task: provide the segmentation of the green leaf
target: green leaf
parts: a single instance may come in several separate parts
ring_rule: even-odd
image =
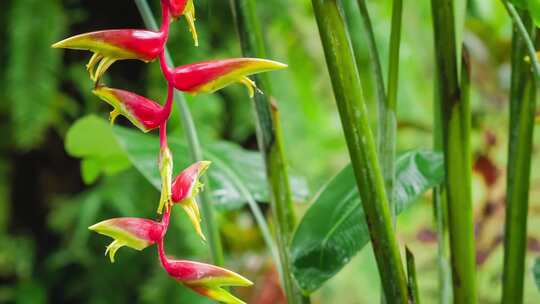
[[[264,165],[260,153],[247,151],[232,143],[218,142],[206,146],[203,153],[205,159],[214,162],[207,173],[210,181],[215,205],[229,209],[242,206],[246,200],[230,178],[230,174],[234,174],[246,187],[258,202],[268,202],[268,185],[265,175]],[[159,145],[157,137],[120,127],[115,127],[114,131],[118,141],[128,154],[130,159],[134,165],[156,188],[160,189],[161,181],[157,166],[157,155],[159,155]],[[168,143],[174,158],[174,175],[191,164],[191,159],[187,145],[178,139],[169,137]],[[296,200],[304,200],[308,193],[306,184],[302,179],[296,178],[291,181]]]
[[[370,241],[368,229],[356,184],[352,167],[348,165],[322,189],[301,221],[295,233],[291,246],[291,252],[293,273],[300,287],[307,293],[311,293],[317,289],[327,280],[333,276],[348,263],[350,259]],[[396,163],[395,203],[398,214],[404,210],[422,194],[431,188],[441,183],[444,177],[443,158],[441,154],[430,151],[420,150],[407,152],[399,156]]]
[[[527,6],[527,1],[530,1],[528,0],[511,0],[508,2],[510,2],[515,6],[521,8],[526,8]]]
[[[528,0],[528,9],[532,18],[534,22],[537,27],[540,27],[540,0]]]
[[[536,258],[532,271],[534,279],[534,280],[539,291],[540,291],[540,258]]]
[[[91,184],[103,173],[110,175],[114,174],[128,168],[131,164],[126,153],[118,143],[110,125],[104,120],[94,115],[90,115],[82,118],[75,122],[68,131],[65,140],[65,148],[69,155],[80,158],[82,158],[81,169],[83,180],[86,184]]]

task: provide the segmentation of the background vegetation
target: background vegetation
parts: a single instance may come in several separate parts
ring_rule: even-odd
[[[151,216],[159,193],[133,165],[133,159],[104,122],[109,108],[89,92],[92,85],[83,66],[90,55],[82,52],[63,52],[49,48],[52,43],[70,35],[99,29],[125,27],[144,27],[133,1],[17,0],[0,3],[0,302],[31,303],[161,303],[173,300],[179,303],[205,303],[203,299],[170,280],[158,267],[155,252],[149,249],[141,254],[126,249],[121,251],[117,263],[110,265],[102,253],[107,240],[89,233],[86,227],[100,220],[120,215]],[[274,95],[279,104],[286,151],[292,175],[298,177],[293,185],[300,218],[317,191],[349,162],[310,0],[265,0],[257,3],[270,58],[290,64],[286,72],[271,73]],[[508,95],[510,80],[511,23],[500,1],[469,1],[464,39],[469,49],[472,69],[471,102],[472,111],[473,195],[478,267],[477,283],[479,303],[496,303],[500,297],[503,251],[501,246],[503,230],[508,130]],[[429,1],[412,2],[404,2],[398,102],[397,151],[432,147],[433,108],[435,72],[431,12]],[[255,288],[238,291],[240,296],[252,303],[279,303],[282,298],[278,285],[278,277],[248,207],[239,200],[218,200],[219,220],[229,267],[255,281]],[[257,147],[250,103],[241,86],[233,86],[215,94],[188,98],[203,146],[210,147],[233,143],[248,151]],[[212,58],[240,57],[241,53],[228,1],[197,0],[201,46],[196,50],[184,25],[173,24],[169,47],[177,65]],[[415,253],[419,289],[424,302],[435,303],[439,290],[437,279],[437,245],[430,196],[425,196],[400,216],[398,223],[398,239]],[[334,278],[313,295],[313,303],[376,303],[379,299],[377,270],[371,249],[365,248]],[[532,269],[534,257],[540,255],[540,190],[539,151],[540,137],[537,131],[534,141],[529,216],[528,257],[525,276],[525,303],[539,303],[540,295],[533,282]],[[163,101],[166,91],[158,66],[125,61],[114,65],[107,74],[117,86]],[[180,256],[208,259],[208,249],[190,230],[188,219],[178,212],[179,217],[168,241],[170,250]],[[368,1],[384,71],[387,66],[392,1]],[[359,45],[358,59],[372,123],[376,123],[375,94],[367,46]],[[172,115],[172,137],[182,138],[178,115]],[[227,159],[242,162],[250,157],[234,152]],[[354,26],[353,38],[364,35],[360,25]],[[256,198],[266,212],[268,208],[262,196]]]

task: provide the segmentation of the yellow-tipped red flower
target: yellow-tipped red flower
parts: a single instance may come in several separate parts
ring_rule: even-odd
[[[195,46],[198,46],[198,37],[195,25],[195,8],[193,0],[169,0],[169,6],[170,12],[173,18],[178,18],[183,15],[186,19],[194,40]]]
[[[201,238],[205,240],[200,224],[201,219],[196,197],[203,187],[203,185],[200,181],[200,178],[211,164],[209,161],[199,161],[182,171],[174,180],[172,184],[172,202],[180,204],[188,215],[196,231]]]
[[[161,240],[164,233],[164,227],[161,223],[146,219],[136,218],[116,218],[103,221],[88,228],[100,234],[108,236],[115,240],[106,248],[105,255],[109,254],[111,262],[114,263],[117,250],[123,246],[127,246],[137,250],[141,250]]]
[[[77,35],[53,44],[53,48],[62,48],[80,50],[87,50],[94,53],[87,65],[92,81],[97,82],[111,65],[118,60],[135,59],[147,62],[151,61],[158,57],[163,48],[166,38],[162,32],[158,32],[146,30],[128,29],[123,29],[119,30],[109,30],[93,32]],[[97,65],[96,69],[93,68]]]
[[[221,287],[229,286],[250,286],[254,284],[242,276],[226,269],[208,264],[184,260],[179,260],[169,259],[165,254],[164,249],[162,244],[158,243],[158,247],[160,258],[162,265],[169,275],[187,287],[204,296],[221,302],[235,304],[243,304],[245,303]]]
[[[106,86],[98,86],[93,91],[94,94],[112,106],[114,109],[110,114],[111,123],[114,123],[115,119],[118,115],[124,116],[139,129],[145,132],[158,128],[163,121],[163,109],[161,105],[151,100],[136,94],[127,91],[105,87]]]
[[[247,87],[250,97],[252,97],[256,88],[255,83],[247,76],[259,73],[275,70],[284,69],[287,65],[274,61],[264,59],[252,58],[234,58],[236,59],[215,60],[196,63],[186,65],[175,68],[173,72],[173,79],[175,88],[192,94],[205,93],[212,93],[229,85],[235,83],[242,83]]]

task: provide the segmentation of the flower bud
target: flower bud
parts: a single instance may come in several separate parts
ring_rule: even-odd
[[[159,127],[162,122],[162,111],[163,109],[161,105],[151,100],[136,94],[127,91],[105,87],[106,86],[98,86],[93,91],[93,93],[104,101],[111,105],[114,109],[110,114],[111,123],[114,123],[115,119],[118,115],[123,115],[138,128],[144,132],[149,132],[149,131]]]
[[[122,29],[120,30],[109,30],[92,32],[74,36],[53,44],[53,48],[62,48],[80,50],[87,50],[94,53],[87,65],[92,81],[97,82],[111,65],[118,60],[135,59],[147,62],[151,61],[158,57],[162,50],[166,39],[165,35],[161,32],[132,29]],[[97,64],[97,69],[93,69]]]
[[[169,209],[172,205],[171,197],[172,195],[172,189],[171,191],[172,183],[173,159],[169,148],[165,146],[161,148],[160,152],[159,161],[159,169],[161,177],[161,182],[162,184],[160,202],[156,213],[160,214],[163,212],[163,208]]]
[[[114,263],[117,250],[123,246],[127,246],[137,250],[141,250],[157,242],[162,238],[164,231],[164,227],[161,223],[146,219],[138,218],[115,218],[100,222],[88,228],[100,234],[108,236],[115,240],[106,248],[105,255],[109,254],[111,262]]]
[[[188,215],[196,231],[203,240],[205,240],[200,224],[201,219],[196,197],[200,191],[202,191],[204,185],[200,182],[200,178],[211,164],[209,161],[200,161],[183,170],[174,180],[172,184],[172,202],[180,204]]]
[[[250,97],[252,97],[256,88],[255,83],[246,76],[258,73],[286,68],[287,65],[274,61],[254,58],[237,58],[235,59],[216,60],[189,64],[175,68],[173,72],[173,79],[175,87],[179,90],[193,94],[204,93],[211,93],[223,88],[233,83],[242,83],[247,87]]]

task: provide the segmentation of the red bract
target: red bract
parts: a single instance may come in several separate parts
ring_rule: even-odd
[[[151,100],[136,94],[127,91],[105,87],[106,86],[99,86],[93,90],[93,93],[112,106],[114,109],[110,114],[110,119],[113,124],[117,115],[123,115],[142,131],[147,132],[160,126],[164,119],[163,114],[163,107],[159,104]]]
[[[206,171],[210,164],[208,161],[200,161],[187,168],[178,175],[174,180],[172,184],[172,202],[180,204],[188,215],[196,231],[203,240],[205,239],[204,235],[200,226],[201,219],[196,197],[203,187],[203,185],[199,180],[202,175]]]
[[[152,61],[158,57],[162,51],[166,40],[166,35],[162,32],[158,32],[146,30],[128,29],[122,29],[120,30],[109,30],[86,33],[74,36],[53,44],[53,48],[61,48],[81,50],[87,50],[93,52],[94,54],[88,63],[87,68],[93,81],[97,82],[109,67],[117,60],[134,59],[140,60],[146,62]],[[94,66],[98,64],[97,68],[94,72]]]
[[[117,250],[123,246],[127,246],[137,250],[141,250],[160,241],[163,237],[165,230],[164,224],[147,219],[135,218],[116,218],[103,221],[89,227],[89,229],[101,234],[108,236],[115,239],[107,248],[105,253],[110,255],[111,262],[114,262],[114,258]]]
[[[264,59],[250,58],[234,58],[236,59],[215,60],[196,63],[186,65],[175,68],[172,72],[174,85],[176,89],[193,94],[204,93],[212,93],[233,83],[242,83],[248,88],[250,97],[254,95],[255,83],[246,76],[258,73],[286,68],[287,65],[274,61]]]
[[[158,243],[158,247],[161,264],[168,274],[179,282],[190,288],[200,294],[218,301],[226,303],[242,304],[245,303],[222,288],[225,286],[251,286],[253,283],[240,275],[226,269],[208,264],[184,260],[179,260],[169,259],[166,255],[162,243]]]
[[[178,203],[190,197],[196,196],[202,188],[202,185],[199,181],[200,176],[207,170],[211,163],[212,162],[206,161],[200,161],[190,166],[181,172],[174,180],[172,184],[172,198],[173,202]]]

